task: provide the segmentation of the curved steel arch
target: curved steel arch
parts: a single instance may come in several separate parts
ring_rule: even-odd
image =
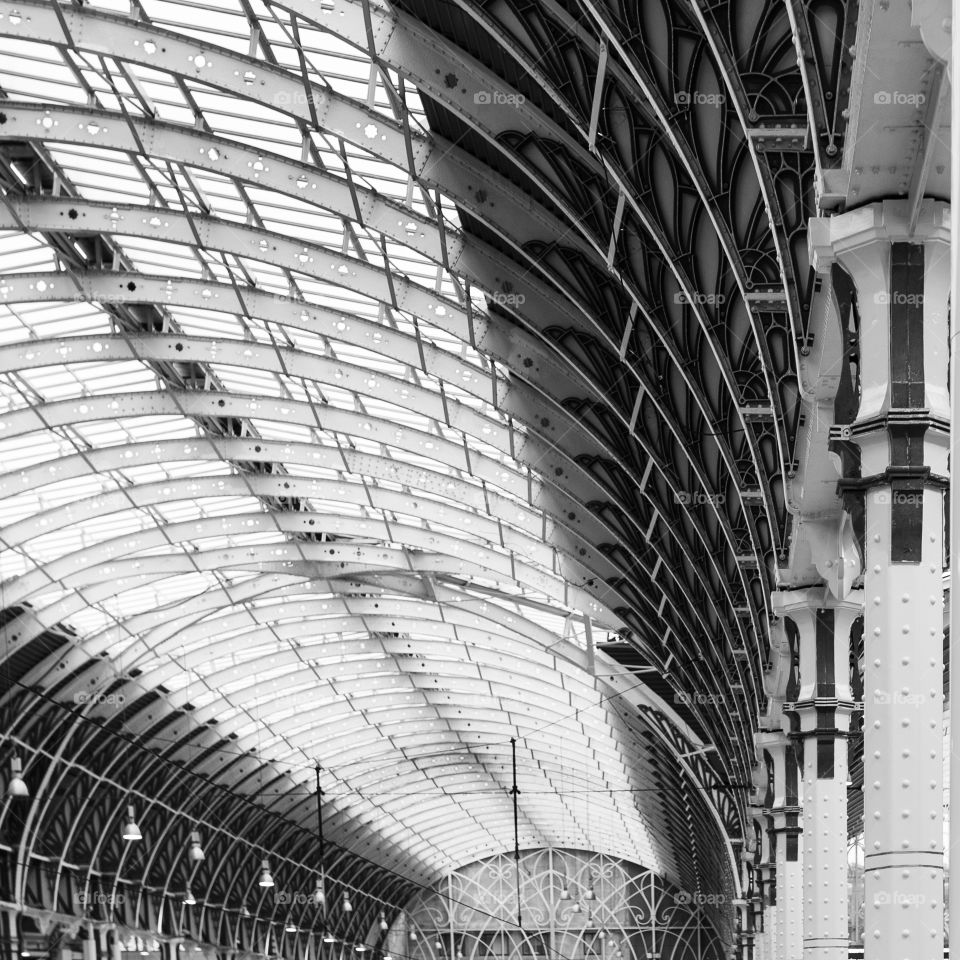
[[[471,3],[459,3],[460,7],[496,39],[499,48],[506,49],[544,89],[550,89],[552,94],[564,108],[566,115],[583,139],[588,139],[586,120],[568,108],[566,101],[558,89],[554,88],[543,70],[515,45],[511,45],[509,36],[495,24],[493,18],[473,8]],[[679,133],[656,96],[651,94],[652,85],[648,79],[641,78],[640,88],[645,92],[643,98],[635,95],[628,72],[613,61],[605,61],[607,70],[624,86],[624,93],[636,102],[640,109],[650,112],[665,136],[692,171],[699,165],[690,147],[682,148]],[[417,77],[418,87],[450,107],[450,96],[430,77]],[[708,208],[712,207],[710,191],[704,184],[704,176],[691,174],[703,201]],[[554,3],[545,6],[574,33],[575,28],[570,17]],[[594,151],[600,162],[609,163],[612,159],[601,151]],[[731,263],[739,262],[731,252],[733,245],[727,241],[727,255]],[[672,266],[671,252],[664,245],[660,252]],[[589,46],[590,38],[577,31],[577,39]],[[657,228],[651,219],[644,225],[656,235]],[[746,291],[740,290],[744,303],[749,303]],[[711,328],[701,319],[705,330],[709,333]],[[722,355],[718,352],[715,357],[722,362]],[[498,82],[491,79],[491,83],[495,89]],[[522,104],[516,113],[522,115]],[[762,345],[762,338],[758,338],[758,345]],[[598,246],[598,252],[603,252],[603,248]]]

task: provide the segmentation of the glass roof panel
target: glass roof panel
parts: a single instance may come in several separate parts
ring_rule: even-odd
[[[108,652],[118,672],[164,694],[172,710],[189,702],[197,725],[216,718],[219,733],[310,783],[319,753],[332,809],[351,809],[339,832],[350,843],[357,815],[388,832],[401,823],[417,869],[434,872],[504,847],[511,806],[502,796],[510,729],[519,733],[527,787],[521,808],[531,844],[570,844],[563,777],[610,785],[592,801],[590,823],[578,817],[576,846],[623,852],[626,835],[635,857],[659,868],[642,804],[630,795],[639,774],[622,760],[633,750],[588,663],[591,640],[578,586],[590,572],[559,505],[574,497],[537,479],[536,466],[513,458],[528,432],[502,407],[510,377],[468,342],[466,310],[486,316],[486,293],[444,264],[441,243],[464,242],[455,204],[424,186],[406,164],[403,130],[430,137],[417,90],[339,35],[334,24],[299,21],[296,41],[287,10],[239,0],[143,0],[134,4],[140,64],[100,56],[99,51],[52,44],[0,38],[0,83],[11,99],[45,101],[28,157],[14,161],[9,192],[41,212],[67,200],[80,226],[0,234],[0,273],[53,273],[65,292],[0,278],[0,341],[8,367],[0,372],[0,523],[10,549],[0,551],[4,587],[42,616],[63,616],[91,659]],[[253,81],[302,85],[300,56],[318,93],[346,98],[355,126],[341,130],[294,118],[288,91],[272,99]],[[165,28],[204,42],[204,64],[164,56],[151,29]],[[317,191],[269,176],[280,157],[318,175]],[[196,151],[179,157],[155,122],[177,123]],[[596,632],[620,625],[613,611],[598,602],[590,611]],[[107,1],[70,9],[93,20],[98,7],[129,15],[127,4]],[[59,118],[70,103],[95,110],[84,124]],[[172,281],[140,301],[137,285],[158,276]],[[204,285],[203,306],[186,287],[187,278]],[[585,573],[572,591],[566,569]],[[27,194],[31,176],[44,188]]]

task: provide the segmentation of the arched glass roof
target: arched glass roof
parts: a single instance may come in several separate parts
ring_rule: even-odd
[[[286,770],[307,792],[320,762],[331,835],[348,847],[374,835],[399,869],[429,875],[513,846],[509,741],[519,736],[520,844],[606,851],[676,875],[675,854],[663,837],[649,750],[610,702],[617,692],[603,677],[623,673],[593,646],[619,627],[616,562],[595,548],[610,532],[586,507],[597,487],[564,450],[575,419],[549,437],[552,402],[500,362],[523,338],[490,305],[523,306],[509,284],[520,269],[464,237],[457,206],[430,182],[431,168],[460,161],[457,146],[430,134],[415,86],[362,49],[387,21],[384,7],[323,0],[286,6],[251,0],[62,4],[32,1],[0,4],[0,176],[0,514],[2,606],[29,608],[29,626],[16,643],[63,624],[75,630],[71,651],[37,665],[26,681],[43,689],[101,657],[102,672],[56,688],[90,716],[110,716],[110,690],[160,690],[166,702]],[[492,171],[479,172],[465,193],[509,189]]]

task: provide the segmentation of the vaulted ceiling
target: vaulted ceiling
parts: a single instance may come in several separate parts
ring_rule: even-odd
[[[750,799],[775,570],[788,557],[793,526],[783,483],[796,469],[800,406],[796,374],[812,293],[804,227],[816,204],[816,170],[840,162],[852,14],[845,3],[654,3],[293,0],[141,0],[78,4],[2,1],[0,5],[0,605],[5,608],[4,748],[19,750],[46,805],[15,833],[24,853],[15,897],[28,888],[33,856],[89,865],[135,795],[148,831],[151,811],[268,850],[254,823],[294,838],[289,868],[309,871],[318,764],[328,830],[346,883],[398,892],[513,845],[511,740],[517,740],[520,844],[615,852],[686,884],[706,875],[732,890]],[[45,848],[37,825],[74,816],[76,802],[100,809],[97,828],[73,850]]]

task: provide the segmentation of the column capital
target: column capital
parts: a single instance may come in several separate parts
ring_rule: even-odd
[[[813,624],[808,618],[821,609],[828,609],[845,616],[850,616],[850,624],[863,612],[864,598],[862,589],[851,590],[842,598],[835,597],[825,585],[819,585],[795,589],[778,590],[771,593],[771,606],[775,616],[792,619],[799,627]]]
[[[920,216],[915,229],[910,231],[910,212],[908,199],[879,201],[835,216],[810,218],[808,222],[808,246],[811,263],[817,273],[827,272],[834,262],[842,261],[844,256],[872,243],[917,242],[939,241],[949,246],[950,228],[950,206],[948,202],[927,199],[922,202]]]
[[[795,702],[783,708],[789,714],[799,704],[818,709],[838,709],[847,704],[853,709],[849,670],[849,638],[854,621],[861,614],[863,607],[862,590],[850,591],[844,599],[835,598],[827,587],[821,586],[777,592],[772,595],[772,608],[777,615],[788,619],[795,625],[799,670],[799,689],[793,698]],[[823,727],[814,714],[813,727]],[[799,728],[793,722],[790,732],[797,733]]]
[[[857,547],[854,523],[849,513],[843,510],[838,516],[824,517],[804,517],[800,523],[798,534],[803,547],[809,551],[809,559],[833,596],[839,599],[846,598],[862,572],[862,563]]]

